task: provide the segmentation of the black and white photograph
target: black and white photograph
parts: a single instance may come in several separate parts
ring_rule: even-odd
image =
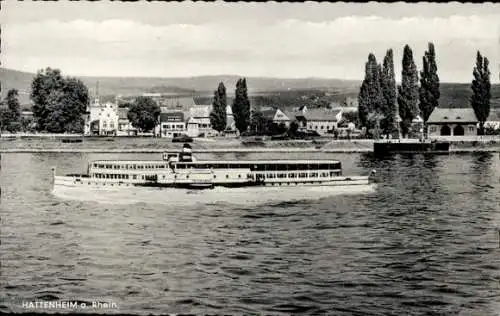
[[[1,1],[0,102],[0,312],[13,314],[248,315],[381,315],[500,316],[500,3],[378,3],[321,2]]]

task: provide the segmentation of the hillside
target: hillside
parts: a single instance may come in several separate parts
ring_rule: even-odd
[[[152,92],[175,93],[197,95],[211,95],[217,87],[218,83],[222,81],[226,86],[228,93],[233,95],[236,81],[241,77],[233,75],[218,75],[214,76],[205,76],[178,78],[129,77],[125,78],[119,77],[79,77],[93,93],[95,90],[96,85],[99,81],[99,91],[101,95],[130,95],[141,94],[145,92]],[[253,77],[247,77],[247,82],[249,89],[249,93],[258,93],[268,91],[306,89],[319,88],[323,89],[340,88],[345,88],[349,89],[355,87],[359,84],[357,81],[347,81],[335,79],[322,79],[314,78],[292,79]],[[29,98],[29,90],[34,74],[4,68],[0,68],[0,79],[2,82],[2,96],[10,89],[14,88],[19,90],[24,104]]]
[[[314,78],[292,79],[253,77],[247,77],[247,83],[252,101],[259,105],[282,104],[286,107],[303,103],[307,104],[316,98],[320,98],[323,102],[341,102],[346,96],[356,97],[359,91],[359,82],[334,79],[322,79]],[[128,78],[112,77],[79,77],[94,94],[97,81],[99,81],[99,91],[101,96],[124,95],[134,95],[149,92],[158,92],[189,96],[195,96],[203,103],[208,103],[220,80],[225,83],[229,97],[234,93],[234,86],[239,76],[221,75],[219,76],[205,76],[182,78],[148,78],[132,77]],[[29,104],[29,91],[34,74],[4,68],[0,68],[0,78],[2,85],[1,98],[5,96],[8,90],[14,88],[20,91],[20,100],[22,104]],[[441,83],[440,107],[468,107],[471,93],[470,84]],[[500,84],[492,85],[492,106],[500,108]]]

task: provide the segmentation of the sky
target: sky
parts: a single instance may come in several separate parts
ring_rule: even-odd
[[[493,83],[499,83],[500,55],[500,4],[484,3],[477,4],[447,3],[441,4],[375,3],[263,3],[145,2],[129,3],[117,1],[77,2],[60,1],[50,2],[31,1],[19,2],[2,2],[0,17],[2,24],[1,61],[2,67],[30,72],[46,67],[59,68],[66,75],[87,76],[184,77],[202,75],[230,75],[290,78],[304,78],[308,77],[362,80],[364,76],[364,66],[371,51],[381,63],[387,49],[393,49],[397,81],[400,77],[402,52],[405,43],[411,46],[418,69],[422,67],[422,57],[430,41],[435,44],[439,75],[442,82],[471,82],[477,50],[490,60],[491,79]]]

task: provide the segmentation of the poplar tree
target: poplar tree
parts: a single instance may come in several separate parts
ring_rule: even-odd
[[[384,58],[381,79],[381,86],[386,105],[385,106],[385,129],[387,134],[398,134],[397,115],[397,100],[396,86],[394,65],[393,56],[393,49],[388,49]]]
[[[401,128],[403,136],[404,137],[408,135],[413,119],[417,117],[419,113],[417,104],[418,104],[419,91],[418,84],[418,74],[416,66],[413,59],[413,54],[411,48],[407,45],[405,45],[403,54],[402,65],[402,77],[401,84],[398,88],[398,95],[397,99],[399,108],[399,114],[401,118]]]
[[[378,65],[375,57],[371,52],[368,57],[368,61],[365,65],[365,77],[362,83],[358,97],[358,115],[362,126],[369,128],[371,128],[375,126],[380,114],[384,107],[384,100],[380,83],[381,69],[380,65]]]
[[[476,64],[473,70],[473,74],[474,78],[471,87],[473,93],[471,97],[471,105],[479,122],[479,131],[481,135],[484,134],[484,124],[488,117],[490,112],[491,86],[490,79],[489,62],[487,58],[482,56],[478,50],[476,60]]]
[[[245,78],[241,78],[236,82],[235,98],[232,105],[232,110],[236,127],[241,134],[246,131],[250,123],[250,102],[248,98],[247,86]]]
[[[224,82],[220,82],[218,86],[217,90],[214,91],[214,97],[212,105],[212,110],[210,114],[210,120],[212,128],[220,132],[224,131],[226,127],[226,110],[227,102],[226,89],[223,83]]]
[[[420,81],[419,98],[420,102],[419,107],[425,124],[426,123],[432,112],[439,105],[440,92],[439,88],[440,84],[437,72],[437,68],[434,45],[433,43],[428,43],[428,50],[424,53],[423,60],[423,68],[420,74]]]

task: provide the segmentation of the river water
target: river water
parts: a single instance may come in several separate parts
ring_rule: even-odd
[[[343,162],[344,174],[365,174],[376,168],[379,182],[372,191],[341,193],[330,196],[310,194],[304,196],[275,193],[272,200],[255,200],[255,193],[219,200],[186,198],[182,204],[172,202],[163,191],[157,191],[147,199],[140,199],[130,191],[105,202],[97,194],[72,200],[54,196],[51,192],[50,167],[57,166],[59,174],[85,170],[86,161],[96,159],[159,158],[159,155],[65,154],[45,153],[41,154],[9,153],[1,156],[1,240],[0,311],[34,311],[22,303],[40,301],[76,301],[90,306],[94,301],[117,304],[111,308],[91,309],[99,314],[120,312],[142,314],[186,313],[205,314],[260,314],[287,315],[292,313],[340,315],[500,315],[500,250],[497,230],[500,226],[500,163],[498,154],[434,155],[398,155],[382,158],[356,154],[296,154],[286,158],[336,158]],[[199,158],[226,159],[283,158],[283,154],[209,154]],[[74,309],[58,309],[57,312],[74,312]]]

